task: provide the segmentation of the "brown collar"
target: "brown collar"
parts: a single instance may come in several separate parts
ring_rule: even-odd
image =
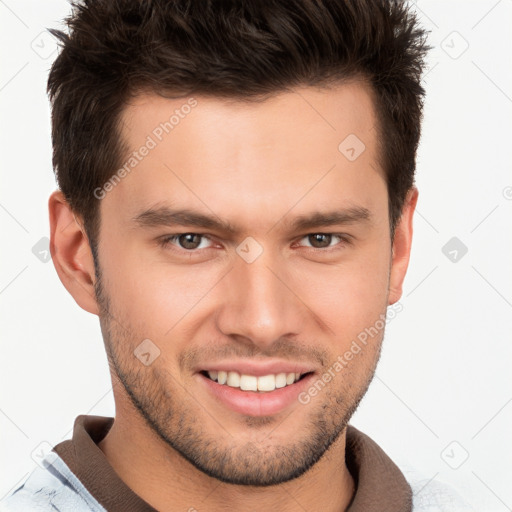
[[[128,487],[116,473],[97,444],[105,437],[114,422],[114,418],[89,415],[79,415],[75,421],[72,439],[64,441],[54,447],[54,451],[59,455],[87,489],[108,512],[158,512]],[[348,510],[350,512],[412,512],[412,493],[410,487],[399,469],[377,444],[350,424],[347,429],[346,444],[346,464],[355,481],[356,491]]]

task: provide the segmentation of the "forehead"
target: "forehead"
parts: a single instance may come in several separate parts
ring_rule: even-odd
[[[331,206],[345,198],[348,206],[355,202],[355,195],[369,208],[372,204],[372,179],[382,186],[383,174],[379,167],[376,143],[376,118],[371,92],[363,82],[352,82],[331,89],[301,88],[282,93],[260,102],[246,102],[198,95],[172,99],[146,94],[135,97],[122,113],[121,134],[128,152],[124,156],[125,175],[108,195],[108,203],[122,205],[132,217],[144,207],[170,200],[176,205],[186,201],[186,207],[195,207],[222,215],[247,215],[247,220],[263,211],[282,214],[300,201],[303,208],[318,206],[319,199]]]
[[[283,149],[291,147],[298,153],[302,142],[314,142],[327,137],[326,142],[335,142],[350,134],[356,135],[371,145],[371,135],[366,132],[373,130],[376,120],[372,89],[365,81],[355,81],[329,88],[302,87],[277,94],[263,101],[239,100],[197,95],[171,99],[151,94],[139,94],[126,105],[121,116],[121,136],[131,149],[144,142],[144,137],[151,135],[157,143],[172,144],[172,140],[163,141],[162,139],[174,139],[177,145],[192,134],[196,143],[205,142],[205,150],[211,140],[219,143],[221,138],[226,142],[221,153],[235,165],[231,157],[240,149],[238,141],[249,147],[255,146],[273,148],[281,154]],[[231,154],[226,152],[229,146],[232,150]]]

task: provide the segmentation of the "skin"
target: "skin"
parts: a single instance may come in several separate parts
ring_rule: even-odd
[[[52,257],[61,281],[83,309],[99,316],[112,376],[116,409],[115,424],[99,446],[122,479],[157,510],[305,510],[345,511],[354,493],[354,481],[344,463],[346,425],[373,377],[383,337],[383,329],[306,405],[296,402],[279,413],[255,417],[232,411],[208,392],[193,369],[228,356],[242,360],[307,362],[319,378],[366,328],[373,326],[389,305],[399,301],[411,249],[413,215],[418,195],[416,188],[410,190],[392,243],[390,236],[387,189],[377,150],[375,113],[370,90],[362,83],[354,82],[327,89],[304,87],[253,104],[196,95],[197,105],[100,203],[99,269],[95,270],[93,258],[80,218],[76,219],[59,190],[49,198]],[[166,99],[142,93],[123,111],[123,137],[130,151],[138,149],[155,128],[188,99]],[[147,208],[164,205],[192,209],[238,226],[237,235],[195,226],[138,226],[132,219]],[[367,208],[369,219],[298,231],[288,227],[298,215],[351,207]],[[337,148],[350,133],[365,143],[365,150],[351,162]],[[256,260],[248,264],[235,250],[250,235],[264,250]],[[149,338],[161,352],[148,367],[133,355],[135,348]],[[158,245],[163,236],[195,232],[211,238],[193,239],[196,249],[181,238],[166,246]],[[342,233],[346,238],[313,239],[314,233]]]

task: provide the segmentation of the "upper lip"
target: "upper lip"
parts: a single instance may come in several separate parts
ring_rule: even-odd
[[[303,374],[316,371],[311,365],[303,363],[275,360],[264,362],[253,360],[237,360],[235,361],[225,361],[205,364],[197,369],[198,372],[205,371],[234,371],[240,374],[259,376],[263,376],[271,374],[288,373],[298,373]]]

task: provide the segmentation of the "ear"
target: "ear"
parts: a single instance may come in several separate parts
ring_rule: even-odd
[[[61,191],[57,190],[51,194],[49,201],[50,233],[50,250],[55,268],[62,283],[81,308],[98,316],[99,310],[95,297],[94,286],[96,279],[93,258],[88,239],[83,228],[79,223]]]
[[[409,191],[406,197],[400,218],[396,226],[392,249],[392,257],[390,273],[390,279],[388,304],[391,305],[397,302],[402,297],[402,287],[408,266],[411,248],[413,231],[413,216],[417,202],[419,193],[417,188],[413,186]]]

